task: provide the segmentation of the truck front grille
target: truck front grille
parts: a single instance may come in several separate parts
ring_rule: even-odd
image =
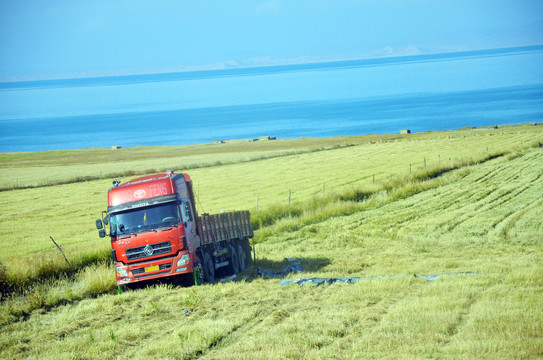
[[[146,273],[145,272],[145,268],[143,267],[141,268],[135,269],[131,269],[132,274],[135,276]],[[159,267],[158,271],[163,270],[171,269],[172,265],[172,263],[165,263],[167,264],[163,264],[159,265]]]
[[[126,249],[127,260],[134,260],[147,257],[170,253],[172,251],[170,242],[162,242],[159,243],[138,247]]]

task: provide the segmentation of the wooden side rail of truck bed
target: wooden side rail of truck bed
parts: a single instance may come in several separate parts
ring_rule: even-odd
[[[205,245],[227,240],[249,238],[253,237],[253,230],[250,223],[250,215],[249,211],[236,211],[230,212],[199,216],[200,235],[202,244]]]

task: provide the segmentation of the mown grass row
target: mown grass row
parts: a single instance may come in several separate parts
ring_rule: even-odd
[[[389,275],[403,275],[363,280],[355,284],[338,284],[327,286],[279,286],[279,280],[240,276],[234,281],[187,288],[159,286],[116,295],[105,294],[96,298],[77,300],[49,309],[46,305],[17,321],[4,326],[0,340],[0,352],[7,358],[83,359],[148,358],[180,359],[184,358],[221,359],[311,359],[330,358],[353,359],[412,358],[464,359],[539,359],[541,352],[543,268],[540,261],[542,253],[540,231],[543,225],[543,208],[539,196],[543,190],[542,153],[539,148],[520,153],[514,152],[486,162],[453,170],[432,179],[413,183],[414,188],[398,189],[398,194],[380,192],[361,202],[337,200],[340,204],[358,207],[350,214],[323,218],[301,227],[297,225],[305,216],[284,218],[261,230],[274,229],[257,247],[258,264],[265,266],[284,264],[284,257],[302,258],[303,274],[291,274],[287,278]],[[482,274],[442,276],[433,281],[412,277],[413,273],[423,275],[474,271]],[[427,187],[411,196],[401,197],[417,186]]]
[[[349,215],[375,203],[404,198],[438,185],[442,174],[489,159],[507,152],[494,153],[486,151],[488,140],[496,137],[475,136],[461,139],[451,145],[450,140],[436,140],[431,136],[427,145],[424,137],[412,138],[407,142],[378,143],[359,147],[340,148],[330,151],[300,154],[266,160],[258,164],[249,163],[202,169],[193,178],[219,179],[227,175],[228,181],[223,184],[210,183],[214,190],[202,190],[202,201],[206,204],[215,202],[222,204],[232,202],[238,208],[248,208],[252,198],[245,193],[249,185],[258,187],[269,199],[275,199],[275,203],[252,210],[254,228],[262,228],[257,234],[257,242],[267,241],[278,231],[296,230],[308,224],[313,224],[328,218]],[[35,285],[51,283],[66,276],[68,266],[48,238],[49,234],[63,233],[58,240],[65,245],[64,249],[77,273],[94,264],[108,261],[110,254],[109,243],[97,240],[92,221],[104,206],[104,198],[108,183],[104,180],[73,185],[65,185],[41,189],[16,190],[4,193],[4,212],[0,217],[3,221],[2,242],[8,244],[4,254],[5,264],[2,283],[5,291],[20,293]],[[323,200],[319,192],[296,193],[298,199],[289,206],[278,201],[273,188],[261,190],[266,186],[294,182],[317,185],[317,189],[321,182],[320,174],[337,176],[337,187],[331,186]],[[361,177],[348,170],[356,167],[358,163],[369,164],[375,161],[376,152],[385,157],[384,164],[388,172],[382,172],[381,179],[374,184],[363,174],[364,183],[355,180]],[[443,161],[439,164],[429,162],[425,169],[421,164],[428,148],[432,149],[441,143],[446,147],[470,144],[474,147],[465,149],[463,157],[455,153],[449,156],[453,159],[446,162],[443,148],[436,149],[443,155]],[[386,161],[386,156],[393,156],[403,149],[412,149],[420,152],[411,155],[417,157],[419,164],[410,176],[405,173],[406,163],[394,164]],[[500,137],[499,141],[507,141],[499,147],[510,151],[509,157],[529,150],[529,140],[524,140],[524,147],[513,146],[509,143],[520,143],[524,135],[516,138]],[[254,177],[246,172],[249,167],[257,174],[260,168],[280,172],[289,167],[301,170],[289,172],[289,177]],[[313,167],[324,161],[330,163],[331,167]],[[247,177],[246,183],[240,182],[234,176]],[[9,251],[15,251],[11,257],[6,257]],[[541,142],[536,141],[533,146],[541,146]],[[224,190],[229,186],[233,186],[235,190]],[[404,171],[398,175],[398,169],[403,167]],[[531,139],[538,134],[532,134],[526,139]],[[19,204],[24,197],[26,204]],[[347,173],[355,179],[346,178]],[[216,195],[217,200],[209,199]]]
[[[507,155],[507,152],[497,152],[478,159],[468,158],[451,164],[437,165],[418,170],[410,175],[396,176],[385,182],[351,189],[340,193],[334,193],[324,198],[315,197],[307,201],[299,201],[289,205],[276,204],[252,216],[252,225],[254,229],[260,229],[268,227],[285,218],[297,218],[304,217],[325,211],[329,217],[336,207],[344,209],[337,214],[349,214],[357,209],[356,203],[360,203],[373,197],[378,194],[382,197],[385,196],[391,200],[408,197],[418,192],[435,186],[435,182],[431,183],[427,182],[451,171],[479,164]],[[517,153],[513,156],[518,156],[522,153]]]
[[[372,188],[354,189],[341,193],[337,193],[323,199],[315,197],[306,201],[294,202],[291,206],[283,205],[275,205],[252,216],[252,225],[256,232],[254,243],[258,244],[268,240],[277,233],[298,231],[302,227],[321,222],[332,217],[346,216],[361,210],[390,203],[443,184],[438,177],[444,174],[505,156],[510,160],[525,152],[518,152],[513,154],[496,153],[477,160],[469,159],[450,165],[419,170],[410,176],[397,177],[384,184]],[[109,249],[85,254],[72,260],[72,267],[76,273],[71,278],[68,266],[56,249],[43,255],[39,262],[43,265],[38,273],[29,278],[19,278],[11,279],[4,274],[0,284],[4,290],[2,310],[0,322],[5,324],[27,317],[34,309],[49,308],[105,293],[114,293],[116,288]]]
[[[139,170],[128,170],[118,171],[114,170],[122,164],[112,167],[109,163],[105,171],[101,168],[105,166],[100,164],[100,170],[96,169],[96,165],[92,165],[86,169],[80,170],[81,173],[90,172],[93,174],[81,175],[77,175],[77,170],[73,170],[75,173],[72,177],[70,168],[64,169],[64,174],[60,174],[60,179],[53,179],[54,176],[59,176],[59,174],[44,175],[26,170],[20,175],[25,180],[17,178],[12,179],[18,175],[6,173],[6,177],[0,184],[0,191],[7,191],[19,189],[28,189],[69,184],[98,180],[114,178],[123,178],[139,176],[144,176],[150,174],[164,173],[167,170],[174,169],[177,171],[183,171],[221,166],[224,165],[248,163],[256,161],[329,150],[354,146],[352,143],[341,144],[303,149],[289,150],[252,155],[234,156],[233,159],[214,160],[185,164],[174,158],[173,157],[172,164],[165,167],[156,168],[152,167],[150,168],[146,167]],[[121,167],[127,167],[127,163],[123,163]]]
[[[59,207],[66,203],[66,209],[57,208],[64,213],[57,224],[52,224],[47,213],[52,207],[46,204],[36,210],[41,219],[22,213],[12,216],[18,222],[6,223],[3,232],[20,236],[20,229],[24,228],[24,236],[28,238],[28,247],[39,245],[43,250],[37,252],[30,252],[26,255],[20,251],[14,254],[9,261],[8,271],[2,286],[8,289],[21,289],[33,282],[56,276],[65,272],[69,268],[48,238],[48,234],[55,234],[59,226],[63,227],[70,226],[74,237],[66,250],[69,258],[75,268],[80,269],[96,262],[109,258],[109,244],[100,240],[99,246],[93,245],[97,243],[96,235],[92,229],[92,219],[100,214],[97,210],[94,214],[85,215],[97,206],[83,198],[80,207],[70,199],[57,198]],[[464,157],[461,161],[430,165],[425,168],[419,167],[410,175],[389,176],[387,180],[368,185],[356,184],[330,191],[323,199],[319,193],[294,202],[289,207],[285,202],[263,207],[258,211],[252,210],[253,225],[255,229],[272,224],[283,218],[296,218],[324,208],[330,213],[346,211],[355,211],[356,207],[350,202],[359,202],[376,194],[390,193],[392,189],[401,188],[407,189],[406,184],[411,183],[418,184],[411,187],[411,192],[420,187],[420,183],[457,168],[488,160],[505,153],[481,154],[479,158]],[[73,223],[72,218],[86,218],[87,225],[86,229],[80,229]],[[29,219],[33,219],[39,224],[45,222],[49,226],[27,227]],[[81,184],[77,196],[82,190],[86,193],[94,192],[89,185]],[[105,193],[100,183],[93,183],[92,188],[102,190],[93,193]],[[33,189],[31,197],[39,197],[43,192],[39,189]],[[39,239],[33,234],[29,233],[30,230],[41,233],[43,238]],[[59,197],[64,195],[63,187],[58,187]],[[78,235],[84,230],[84,238]],[[66,237],[58,239],[65,243]],[[337,210],[342,207],[349,210]],[[10,213],[3,216],[11,217]],[[540,142],[533,145],[540,146]],[[77,209],[71,210],[76,205]]]
[[[468,156],[476,150],[473,146],[474,140],[481,144],[486,144],[486,152],[493,152],[504,146],[521,145],[541,138],[541,127],[526,124],[522,125],[506,126],[494,129],[431,132],[403,135],[394,134],[339,137],[319,139],[303,138],[294,140],[282,139],[258,142],[235,141],[224,144],[205,144],[178,146],[136,147],[117,150],[101,149],[94,149],[51,151],[35,153],[0,153],[0,189],[30,188],[51,185],[67,184],[76,182],[117,177],[131,177],[171,169],[183,170],[190,169],[203,169],[220,165],[236,164],[277,157],[308,153],[352,146],[366,146],[408,142],[412,143],[435,140],[443,150],[442,159],[446,161],[447,152],[454,157],[462,154],[455,150],[463,149]],[[458,148],[447,147],[446,143],[463,145]],[[427,155],[438,155],[431,153],[428,148]],[[484,147],[480,147],[476,151],[483,151]]]
[[[380,186],[394,178],[416,173],[437,166],[443,167],[471,159],[480,159],[496,152],[511,151],[529,146],[537,134],[515,134],[508,136],[473,136],[459,137],[443,140],[433,138],[403,141],[387,143],[355,146],[350,148],[268,160],[253,164],[228,165],[224,167],[190,171],[190,175],[194,180],[201,204],[200,212],[217,212],[224,208],[228,210],[252,209],[256,213],[257,203],[259,211],[279,203],[286,204],[299,200],[304,201],[316,197],[328,196],[335,192],[343,192],[353,188]]]

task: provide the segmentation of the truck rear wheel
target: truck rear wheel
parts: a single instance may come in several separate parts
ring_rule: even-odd
[[[245,238],[240,241],[240,242],[245,254],[245,259],[246,267],[252,264],[253,261],[252,256],[252,248],[249,242],[249,238]]]
[[[215,279],[215,267],[211,257],[207,251],[204,251],[204,255],[203,270],[204,278],[206,282],[213,282]]]
[[[246,254],[241,245],[241,244],[238,243],[236,247],[237,248],[238,262],[239,266],[239,270],[240,272],[244,272],[246,269]]]
[[[235,246],[230,246],[230,270],[232,274],[236,274],[239,273],[240,269],[239,264],[239,259],[237,251]]]

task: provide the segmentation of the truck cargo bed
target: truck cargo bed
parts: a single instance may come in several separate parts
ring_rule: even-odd
[[[236,239],[249,238],[253,237],[253,230],[250,221],[250,215],[249,211],[233,211],[235,212],[230,212],[199,216],[199,230],[201,243],[205,245],[218,242]]]

